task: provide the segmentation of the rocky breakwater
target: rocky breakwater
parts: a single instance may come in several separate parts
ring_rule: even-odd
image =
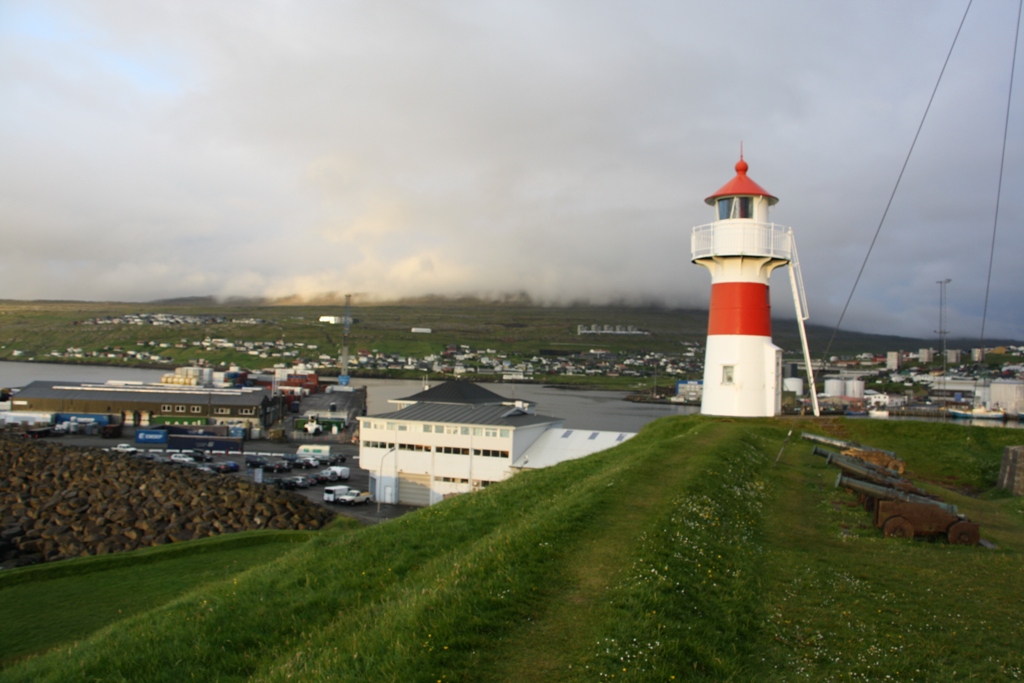
[[[331,519],[333,513],[297,495],[247,481],[239,477],[212,474],[195,469],[156,463],[95,449],[76,449],[53,444],[2,439],[0,443],[0,568],[88,555],[104,554],[240,531],[259,529],[318,529]]]

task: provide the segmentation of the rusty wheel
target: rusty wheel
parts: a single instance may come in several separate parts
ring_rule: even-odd
[[[913,527],[909,521],[904,518],[898,516],[889,518],[883,525],[883,533],[886,538],[913,538],[914,532]]]
[[[948,542],[951,544],[970,545],[977,545],[980,539],[980,532],[977,524],[965,521],[959,521],[950,526],[947,533]]]

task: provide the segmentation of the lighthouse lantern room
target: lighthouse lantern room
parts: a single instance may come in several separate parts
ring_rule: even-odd
[[[741,156],[733,179],[705,200],[715,211],[715,222],[693,228],[691,240],[692,261],[711,271],[712,283],[701,412],[710,415],[758,417],[779,415],[781,411],[782,351],[772,343],[769,288],[769,276],[779,266],[789,265],[808,371],[810,366],[802,324],[806,307],[798,268],[795,272],[796,252],[791,229],[768,222],[768,211],[778,200],[747,176],[748,165]]]

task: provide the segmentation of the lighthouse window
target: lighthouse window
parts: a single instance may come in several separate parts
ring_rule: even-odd
[[[733,384],[734,380],[734,365],[723,365],[722,384]]]
[[[744,218],[752,218],[752,197],[738,197],[735,201],[735,211],[739,214],[733,217]]]
[[[719,199],[717,203],[719,220],[739,218],[752,218],[753,197],[731,197]]]
[[[731,198],[723,198],[718,200],[717,204],[718,206],[718,216],[719,220],[724,220],[730,218]]]

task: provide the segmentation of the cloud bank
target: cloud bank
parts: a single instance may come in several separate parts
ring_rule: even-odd
[[[751,177],[781,199],[771,218],[796,230],[813,322],[830,325],[837,321],[888,200],[963,12],[963,3],[635,3],[567,1],[549,2],[96,3],[10,2],[0,6],[0,281],[0,298],[151,299],[196,295],[285,297],[364,291],[378,297],[523,292],[540,301],[662,301],[669,305],[707,306],[708,273],[689,261],[689,230],[714,218],[702,200],[731,178],[742,140]],[[843,327],[885,333],[928,335],[938,327],[938,280],[951,277],[947,328],[952,336],[977,336],[984,305],[1016,7],[1006,0],[973,6]],[[1024,131],[1011,119],[985,335],[1024,338],[1023,211],[1017,198],[1024,183]],[[788,281],[781,273],[772,281],[775,312],[792,317]]]

